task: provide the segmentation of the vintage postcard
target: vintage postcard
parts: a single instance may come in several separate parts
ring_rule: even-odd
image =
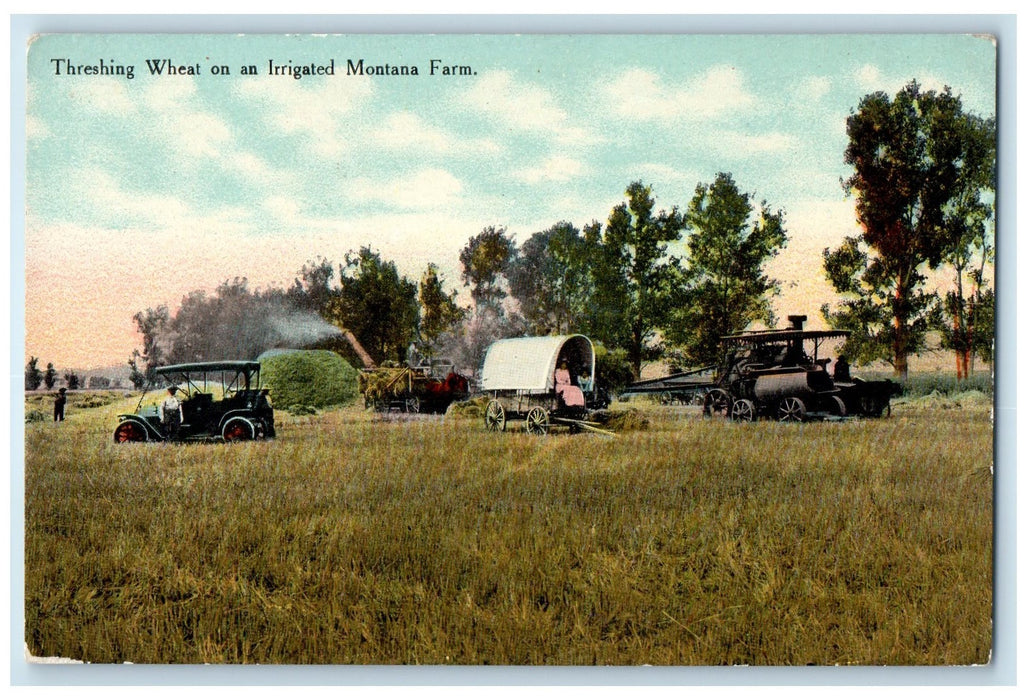
[[[997,41],[992,35],[940,34],[39,34],[26,47],[24,642],[30,660],[111,664],[378,665],[569,667],[987,666],[993,653]]]

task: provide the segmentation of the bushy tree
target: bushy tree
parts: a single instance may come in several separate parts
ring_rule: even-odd
[[[25,368],[25,376],[24,385],[26,390],[34,391],[40,387],[43,381],[43,373],[38,367],[38,357],[31,356]]]
[[[152,384],[156,377],[154,370],[158,367],[167,364],[167,358],[170,342],[167,336],[170,314],[167,305],[160,305],[156,308],[148,308],[133,315],[133,319],[143,341],[143,350],[134,350],[128,364],[133,370],[133,383],[138,388],[142,387],[137,382],[141,379],[144,384]]]
[[[613,349],[619,347],[625,349],[634,377],[638,378],[643,363],[658,357],[662,347],[657,341],[657,333],[668,322],[681,276],[680,261],[667,253],[667,244],[680,239],[683,221],[677,207],[657,212],[650,187],[634,181],[626,189],[627,200],[613,209],[603,230],[595,224],[586,227],[584,233],[587,250],[592,259],[591,273],[593,294],[590,301],[589,326],[593,334]]]
[[[982,145],[993,139],[986,122],[963,112],[961,101],[947,87],[942,91],[923,91],[915,80],[906,85],[893,99],[882,91],[865,96],[847,122],[848,145],[844,158],[855,172],[844,182],[845,192],[856,197],[856,214],[863,231],[857,239],[848,238],[838,250],[824,252],[825,272],[838,291],[846,296],[836,309],[822,308],[829,325],[854,332],[842,352],[855,356],[888,360],[899,377],[908,373],[908,357],[924,348],[927,329],[937,324],[939,311],[932,294],[925,291],[926,270],[938,268],[956,249],[977,216],[984,212],[981,195],[988,186],[994,150]]]
[[[462,267],[462,276],[465,286],[470,286],[476,312],[486,308],[492,309],[500,315],[504,314],[502,303],[507,294],[504,284],[505,276],[516,255],[516,244],[512,236],[508,235],[504,227],[487,226],[477,235],[471,238],[461,251],[459,256]]]
[[[994,291],[989,288],[986,272],[994,262],[993,215],[992,201],[995,190],[995,164],[997,144],[994,119],[985,120],[966,114],[965,119],[957,122],[954,127],[959,129],[971,162],[979,163],[981,167],[963,168],[960,175],[963,180],[956,188],[957,193],[947,207],[945,228],[950,242],[942,261],[951,269],[954,288],[942,298],[942,346],[955,352],[957,379],[967,378],[972,370],[974,357],[989,357],[994,339],[993,311]]]
[[[765,266],[787,243],[783,212],[771,210],[765,201],[755,206],[752,195],[739,190],[730,173],[719,173],[712,184],[698,184],[685,218],[688,233],[688,255],[680,300],[675,306],[672,323],[668,331],[668,339],[682,346],[682,357],[686,364],[699,365],[715,364],[720,358],[720,337],[741,330],[756,320],[772,326],[775,322],[770,299],[779,291],[778,282],[766,275]]]
[[[376,362],[405,360],[407,349],[416,336],[419,318],[418,291],[417,285],[399,274],[394,262],[382,260],[381,255],[364,246],[359,252],[347,254],[344,266],[340,266],[340,292],[328,311],[332,321],[351,331]]]
[[[588,268],[587,243],[580,231],[569,222],[559,222],[550,228],[532,235],[520,248],[509,268],[510,295],[517,301],[529,333],[537,335],[564,334],[580,330],[585,322],[585,313],[590,300],[591,282]]]
[[[47,390],[52,390],[56,383],[57,377],[57,372],[52,362],[47,364],[46,370],[43,376],[43,382]]]
[[[459,307],[456,301],[457,290],[445,291],[443,282],[439,276],[437,266],[433,263],[429,263],[422,276],[419,287],[418,296],[421,312],[420,318],[418,351],[428,362],[436,356],[442,335],[452,332],[466,314],[466,310]]]

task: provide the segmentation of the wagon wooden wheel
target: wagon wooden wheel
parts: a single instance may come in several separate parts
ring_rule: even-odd
[[[535,435],[546,435],[550,426],[549,413],[544,407],[535,406],[528,411],[525,424],[527,433]]]
[[[778,405],[777,414],[779,421],[784,422],[800,422],[805,419],[806,409],[804,402],[798,397],[791,396],[782,399]]]
[[[729,416],[732,403],[731,398],[725,390],[718,388],[713,388],[705,396],[703,400],[703,416],[727,418]]]
[[[505,430],[506,424],[506,417],[504,408],[497,399],[490,400],[485,409],[484,420],[486,430],[490,432],[501,432]]]
[[[743,398],[733,402],[731,409],[731,416],[732,420],[740,422],[751,422],[757,420],[757,410],[753,401]]]
[[[420,413],[420,401],[418,397],[414,396],[408,397],[405,401],[405,408],[406,412],[411,413]]]

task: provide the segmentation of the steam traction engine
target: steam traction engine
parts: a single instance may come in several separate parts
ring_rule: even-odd
[[[849,331],[832,330],[812,331],[802,330],[806,316],[788,316],[791,326],[787,329],[759,331],[729,335],[721,338],[726,351],[723,363],[710,375],[707,370],[680,373],[660,379],[638,382],[629,386],[626,393],[701,394],[704,415],[725,417],[740,421],[752,421],[762,416],[784,421],[803,421],[808,419],[851,416],[880,417],[890,413],[890,399],[899,386],[889,380],[869,381],[849,377],[846,369],[837,368],[834,377],[826,371],[831,359],[817,357],[824,341],[848,338]]]

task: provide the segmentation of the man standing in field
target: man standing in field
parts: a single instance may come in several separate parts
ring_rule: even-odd
[[[61,422],[64,420],[65,408],[67,400],[66,389],[62,387],[59,391],[55,399],[54,410],[54,422]]]
[[[174,386],[168,386],[167,391],[168,395],[164,400],[160,406],[160,416],[164,428],[166,439],[172,439],[177,438],[182,421],[182,409],[181,404],[175,395],[177,388]]]

